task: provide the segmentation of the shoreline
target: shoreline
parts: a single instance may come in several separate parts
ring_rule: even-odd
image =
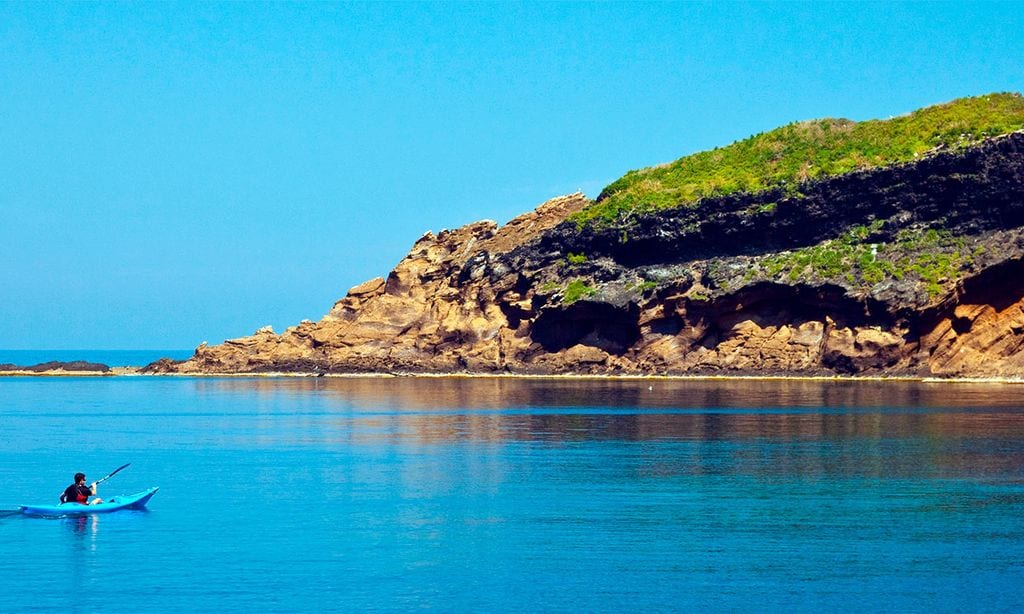
[[[540,380],[595,381],[734,381],[791,381],[896,383],[989,384],[1024,384],[1024,377],[960,377],[950,378],[931,376],[912,376],[800,375],[759,375],[755,374],[709,375],[610,374],[530,374],[508,373],[429,373],[407,372],[367,373],[266,372],[222,373],[203,373],[199,372],[150,374],[140,372],[140,367],[121,367],[112,367],[110,371],[77,371],[55,370],[41,371],[17,370],[0,371],[0,378],[14,377],[57,378],[69,377],[124,378],[140,377],[201,378],[215,379],[250,378],[273,379],[308,378],[361,379],[415,378],[432,379],[517,379]]]

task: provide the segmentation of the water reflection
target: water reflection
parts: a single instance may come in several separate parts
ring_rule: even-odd
[[[199,397],[237,399],[244,413],[256,413],[258,434],[276,440],[284,431],[321,441],[355,442],[410,439],[423,442],[471,441],[494,442],[504,441],[681,440],[722,441],[758,439],[779,440],[832,440],[906,438],[915,437],[945,439],[1024,438],[1024,386],[983,384],[928,384],[909,382],[855,382],[770,380],[614,381],[521,380],[494,378],[357,378],[317,379],[199,379],[192,382]],[[230,415],[223,417],[227,424],[238,419]]]
[[[90,540],[94,540],[97,534],[99,525],[99,516],[95,514],[73,517],[62,519],[64,525],[70,529],[73,534],[81,538],[90,538]]]
[[[244,399],[256,414],[255,433],[248,433],[246,441],[264,447],[291,445],[343,449],[350,446],[411,447],[452,444],[568,446],[609,443],[658,443],[643,471],[663,476],[722,472],[761,475],[905,475],[926,473],[936,477],[970,474],[1008,477],[1024,474],[1024,385],[786,380],[536,380],[489,378],[378,378],[256,379],[193,379],[199,397]]]
[[[464,378],[230,378],[189,380],[198,392],[208,394],[254,393],[261,397],[326,395],[357,408],[448,409],[476,408],[480,409],[592,407],[609,408],[699,408],[713,409],[786,408],[1019,408],[1024,407],[1024,384],[887,381],[736,379],[726,380],[568,379]]]
[[[65,518],[59,520],[69,530],[70,534],[69,544],[71,560],[80,560],[82,554],[96,552],[100,520],[97,514]]]

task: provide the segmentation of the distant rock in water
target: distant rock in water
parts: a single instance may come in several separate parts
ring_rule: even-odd
[[[144,373],[170,373],[174,372],[176,367],[181,361],[176,361],[169,358],[161,358],[142,367],[141,371]],[[197,349],[197,351],[206,347],[208,343],[204,342]]]
[[[8,363],[4,364],[0,364],[0,371],[18,371],[39,373],[43,373],[53,371],[78,372],[101,372],[106,373],[111,372],[111,367],[105,364],[82,361],[70,361],[66,362],[58,361],[51,361],[30,366],[21,366]]]
[[[630,172],[592,201],[579,194],[556,198],[502,226],[488,220],[422,236],[390,274],[355,286],[318,322],[304,321],[277,334],[267,326],[249,337],[198,347],[190,360],[160,360],[142,369],[147,373],[361,373],[366,372],[576,374],[721,374],[1024,377],[1024,99],[1013,93],[955,101],[882,122],[802,122],[656,168]]]

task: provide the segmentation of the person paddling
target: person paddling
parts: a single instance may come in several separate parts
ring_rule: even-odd
[[[95,496],[97,487],[97,482],[87,486],[85,483],[86,477],[84,473],[79,472],[74,475],[74,484],[68,486],[60,497],[61,503],[79,503],[85,505],[90,505],[89,497]],[[92,501],[93,504],[102,502],[102,500],[97,498]]]

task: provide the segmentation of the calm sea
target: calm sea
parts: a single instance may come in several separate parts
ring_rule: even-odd
[[[516,611],[1020,611],[1024,604],[1024,385],[746,381],[589,381],[481,379],[205,379],[141,378],[0,378],[0,501],[52,503],[79,469],[94,479],[129,461],[132,465],[100,487],[104,496],[161,486],[148,510],[83,519],[0,518],[0,611]]]

